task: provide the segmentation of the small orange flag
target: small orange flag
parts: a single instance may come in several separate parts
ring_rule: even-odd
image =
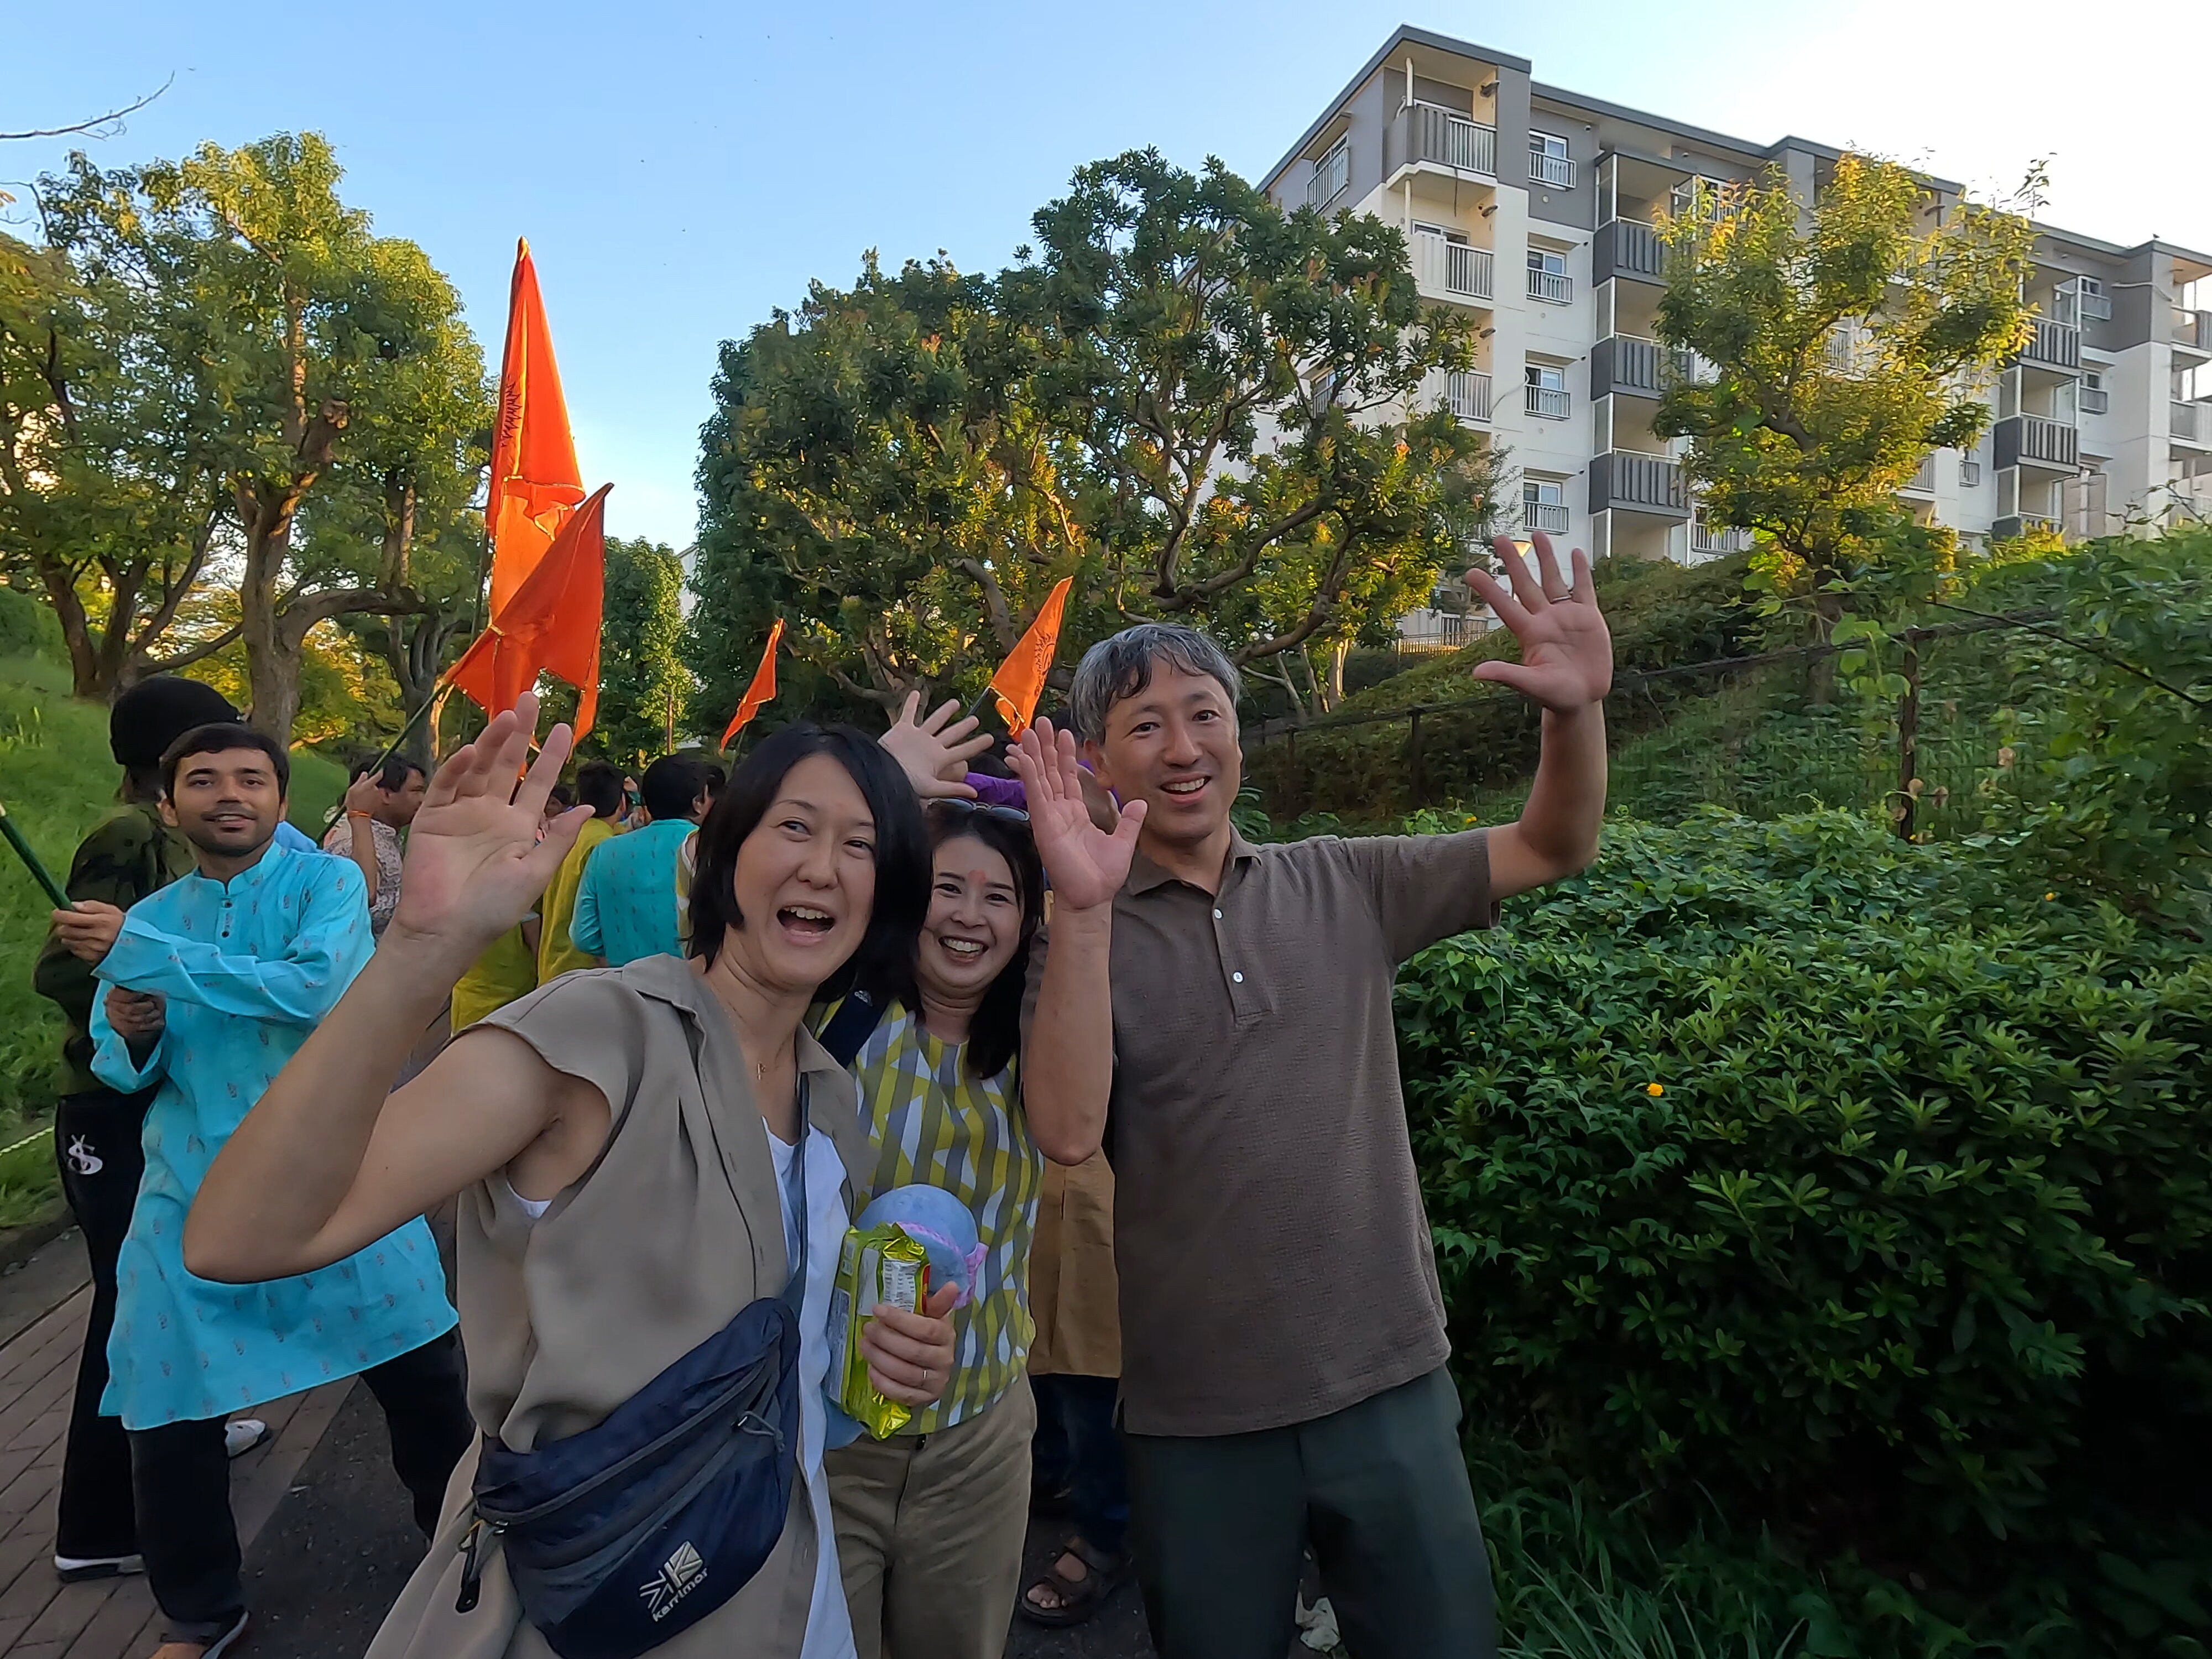
[[[776,694],[775,657],[784,624],[780,617],[773,623],[763,656],[753,678],[720,741],[720,748],[727,750],[740,730],[756,716],[761,708],[772,699]]]
[[[450,682],[492,714],[511,707],[544,671],[568,682],[580,692],[574,732],[578,741],[591,730],[596,714],[604,587],[604,502],[611,486],[603,486],[569,516],[548,550],[507,605],[449,672]]]
[[[585,495],[536,274],[526,240],[520,241],[513,276],[486,514],[491,536],[490,614],[498,618],[552,544],[556,534]]]
[[[1030,722],[1054,657],[1065,607],[1073,578],[1063,578],[1053,589],[1030,625],[993,677],[988,688],[995,694],[997,707],[1012,738],[1018,738]]]

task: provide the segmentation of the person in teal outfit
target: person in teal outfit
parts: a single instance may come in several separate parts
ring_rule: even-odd
[[[617,968],[653,955],[683,956],[677,874],[681,850],[712,804],[708,769],[703,762],[672,755],[655,761],[643,774],[642,795],[647,822],[603,843],[590,853],[579,890],[569,933],[574,946]]]
[[[180,737],[162,758],[162,817],[190,842],[195,869],[131,907],[95,974],[109,988],[92,1012],[93,1074],[119,1092],[157,1088],[143,1130],[144,1175],[120,1254],[105,1413],[119,1417],[129,1437],[139,1543],[152,1589],[169,1626],[156,1659],[204,1659],[224,1651],[246,1625],[239,1546],[229,1510],[223,1427],[226,1413],[336,1379],[362,1373],[390,1422],[395,1464],[428,1534],[449,1475],[473,1436],[460,1386],[453,1312],[431,1233],[420,1218],[319,1272],[257,1285],[222,1285],[194,1277],[182,1265],[184,1220],[207,1169],[240,1121],[369,959],[372,940],[363,876],[349,860],[297,852],[276,840],[289,773],[283,748],[252,727],[204,726]]]

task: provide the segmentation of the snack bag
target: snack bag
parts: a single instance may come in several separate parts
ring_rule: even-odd
[[[880,1394],[872,1386],[860,1340],[862,1326],[878,1304],[919,1311],[927,1293],[927,1252],[900,1226],[888,1224],[866,1229],[854,1228],[846,1232],[832,1288],[829,1324],[831,1349],[825,1389],[836,1403],[878,1441],[889,1437],[911,1420],[912,1409]]]

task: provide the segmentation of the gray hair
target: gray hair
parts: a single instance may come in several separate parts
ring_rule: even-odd
[[[1067,701],[1067,712],[1079,738],[1091,743],[1103,742],[1107,717],[1113,705],[1140,693],[1150,684],[1157,665],[1164,661],[1185,673],[1212,678],[1221,685],[1233,710],[1241,696],[1241,675],[1225,653],[1207,635],[1184,625],[1160,623],[1135,623],[1091,646],[1085,653],[1074,674]]]

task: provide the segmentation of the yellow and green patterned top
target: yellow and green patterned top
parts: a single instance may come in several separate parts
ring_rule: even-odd
[[[1022,1375],[1035,1331],[1029,1299],[1029,1265],[1045,1160],[1031,1139],[1020,1104],[1014,1064],[988,1079],[974,1079],[964,1068],[965,1043],[945,1043],[929,1034],[915,1014],[894,1002],[852,1061],[863,1116],[878,1157],[871,1192],[910,1184],[937,1186],[960,1199],[973,1212],[985,1254],[972,1302],[955,1314],[957,1368],[941,1401],[915,1415],[905,1433],[928,1433],[948,1427],[991,1405]],[[817,1032],[836,1012],[831,1004],[814,1011]]]

